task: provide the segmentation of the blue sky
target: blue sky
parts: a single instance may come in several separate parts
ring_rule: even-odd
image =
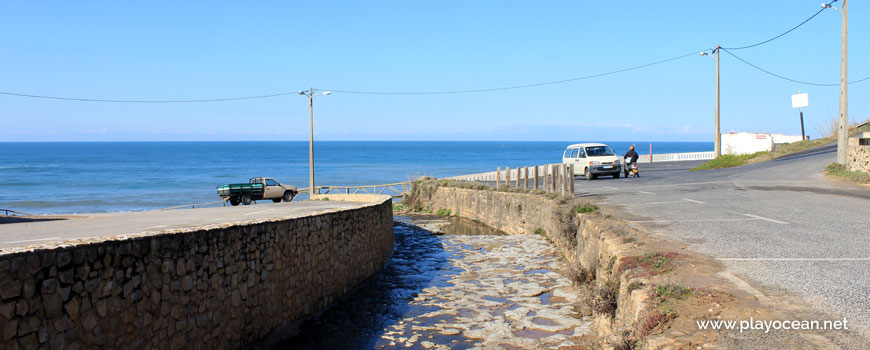
[[[736,47],[767,39],[799,23],[819,9],[819,0],[759,1],[708,1],[684,2],[623,1],[619,2],[421,1],[327,2],[5,2],[0,5],[0,30],[5,33],[0,51],[0,92],[106,99],[201,99],[270,94],[309,88],[374,91],[434,91],[480,89],[553,81],[621,69],[686,54],[715,46]],[[366,95],[337,93],[315,99],[315,137],[319,140],[521,140],[712,141],[715,76],[715,60],[695,54],[676,61],[616,75],[526,89],[451,95]],[[192,104],[118,104],[44,100],[0,95],[0,141],[237,140],[308,140],[308,100],[298,95],[232,102]],[[797,110],[791,109],[790,94],[808,91],[811,105],[804,110],[808,134],[818,136],[817,126],[838,114],[838,87],[805,86],[770,77],[722,53],[722,131],[801,133]],[[734,53],[764,68],[795,79],[823,83],[838,83],[841,13],[829,9],[795,31],[768,44]],[[850,81],[870,76],[868,40],[868,5],[853,1],[850,5]],[[870,119],[870,81],[850,86],[850,117],[857,120]]]

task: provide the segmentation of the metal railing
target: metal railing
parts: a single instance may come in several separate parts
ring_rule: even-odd
[[[713,150],[706,152],[693,152],[679,153],[657,154],[652,154],[652,163],[659,162],[681,161],[704,160],[715,159]],[[638,157],[638,163],[650,163],[650,154],[643,154]]]
[[[34,214],[26,213],[8,209],[0,209],[0,211],[4,212],[4,215],[7,216],[34,216]],[[12,215],[9,214],[12,213]]]
[[[218,204],[223,204],[221,205],[226,206],[226,201],[222,200],[220,201],[206,202],[202,203],[188,204],[170,207],[158,209],[156,210],[169,210],[173,209],[190,208],[195,208],[198,206],[202,207],[203,206]]]
[[[399,197],[411,190],[411,182],[398,182],[396,183],[373,185],[341,186],[315,186],[315,194],[379,194],[377,195],[385,194],[394,197]],[[300,189],[300,193],[307,193],[309,188]]]

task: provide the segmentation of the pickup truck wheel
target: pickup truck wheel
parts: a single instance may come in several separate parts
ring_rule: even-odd
[[[245,205],[247,205],[251,204],[252,200],[250,194],[243,194],[241,198],[241,202]]]
[[[295,195],[294,193],[290,191],[286,191],[283,196],[283,201],[286,202],[291,202],[293,199]]]
[[[232,206],[238,206],[240,202],[239,199],[230,199],[229,201]]]

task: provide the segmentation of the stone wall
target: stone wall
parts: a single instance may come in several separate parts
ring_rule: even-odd
[[[870,131],[865,131],[860,136],[849,138],[848,155],[848,162],[847,162],[849,170],[854,171],[870,172]]]
[[[0,255],[0,349],[87,348],[221,349],[266,346],[271,342],[292,334],[299,322],[325,308],[382,268],[392,251],[392,204],[388,196],[368,196],[369,201],[351,209],[267,221],[242,223],[151,235],[118,237],[108,240],[58,246],[52,249],[20,250]],[[341,195],[330,195],[330,200],[341,200]]]
[[[475,220],[510,234],[533,234],[540,229],[555,243],[561,254],[569,263],[581,266],[593,274],[601,267],[600,261],[607,261],[611,258],[609,246],[605,232],[623,233],[627,228],[597,220],[597,216],[578,216],[572,207],[559,197],[551,198],[545,195],[528,193],[505,192],[489,190],[480,190],[452,187],[438,186],[426,191],[426,195],[418,196],[423,206],[435,211],[441,208],[448,209],[457,215]]]

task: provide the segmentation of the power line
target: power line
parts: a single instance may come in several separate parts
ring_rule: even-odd
[[[476,93],[528,88],[549,85],[553,85],[616,74],[624,72],[661,64],[698,54],[699,51],[694,51],[691,53],[641,65],[623,69],[601,73],[566,79],[538,83],[492,88],[465,90],[431,91],[425,92],[378,91],[364,91],[342,90],[330,90],[337,93],[361,94],[380,95],[428,95],[451,94]]]
[[[253,99],[259,99],[275,97],[287,95],[294,95],[298,92],[288,92],[265,95],[239,97],[221,98],[190,100],[123,100],[105,99],[83,98],[27,94],[8,92],[0,92],[0,95],[6,95],[10,96],[34,98],[84,102],[126,103],[193,103],[216,102],[233,101]]]
[[[811,20],[827,8],[824,7],[802,22],[788,30],[782,33],[771,38],[751,45],[739,47],[727,48],[721,48],[726,49],[737,50],[746,49],[762,45],[777,39],[793,31],[804,24]],[[827,4],[830,5],[838,0],[833,0]]]
[[[416,92],[389,92],[367,91],[335,90],[330,91],[337,93],[383,95],[425,95],[448,94],[474,93],[509,90],[559,84],[575,81],[611,75],[665,63],[687,57],[695,54],[699,51],[693,51],[692,53],[618,70],[572,78],[531,84],[481,89],[446,91]],[[294,95],[298,92],[283,92],[274,94],[253,96],[222,98],[187,100],[125,100],[71,97],[42,95],[7,92],[0,92],[0,95],[44,99],[85,102],[126,103],[195,103],[218,102],[268,98],[289,95]]]
[[[756,69],[765,73],[776,77],[782,79],[793,82],[806,85],[819,86],[828,87],[837,86],[841,85],[838,83],[828,84],[808,82],[793,79],[771,72],[749,62],[739,57],[725,48],[720,48],[725,52],[742,62]],[[870,79],[870,76],[849,82],[848,84],[855,84]]]

